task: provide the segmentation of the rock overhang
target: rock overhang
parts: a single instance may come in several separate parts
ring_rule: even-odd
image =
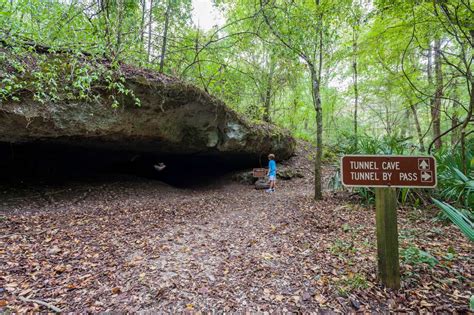
[[[104,152],[109,156],[120,156],[123,161],[134,155],[140,154],[155,158],[171,159],[180,156],[196,157],[200,159],[207,157],[225,167],[227,162],[231,164],[239,163],[248,166],[262,160],[262,156],[272,152],[281,160],[289,158],[294,153],[295,141],[288,132],[268,123],[254,123],[232,110],[221,101],[196,87],[182,81],[148,71],[130,71],[123,79],[124,88],[131,90],[134,96],[141,101],[138,107],[129,95],[120,95],[120,107],[113,108],[108,90],[99,91],[98,96],[91,101],[60,99],[53,102],[42,103],[36,100],[32,91],[22,91],[19,100],[3,100],[0,104],[0,140],[6,153],[8,145],[11,149],[19,148],[35,157],[28,147],[32,148],[40,155],[41,151],[60,152],[62,147],[78,154],[86,155],[90,152]],[[9,165],[5,161],[8,154],[3,154],[2,166]]]

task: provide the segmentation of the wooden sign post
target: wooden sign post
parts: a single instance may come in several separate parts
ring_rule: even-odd
[[[341,163],[342,184],[349,187],[375,187],[376,205],[376,221],[378,274],[379,278],[387,288],[400,289],[400,276],[398,242],[397,213],[397,193],[395,187],[432,188],[436,187],[436,160],[430,156],[399,156],[347,155],[342,158]]]
[[[379,278],[386,287],[394,289],[400,289],[400,276],[398,244],[397,213],[397,196],[395,188],[375,188],[376,202],[376,230],[377,238],[378,268]]]

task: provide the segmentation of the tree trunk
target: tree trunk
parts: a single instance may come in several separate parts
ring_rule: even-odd
[[[465,141],[467,134],[467,127],[472,123],[472,119],[474,107],[474,79],[473,74],[469,69],[467,73],[468,85],[470,81],[470,100],[469,104],[468,111],[466,118],[461,128],[460,134],[461,148],[461,154],[464,174],[467,175],[467,164],[468,162],[466,158]],[[471,37],[471,43],[474,43],[474,31],[472,28],[469,32]]]
[[[431,120],[432,118],[433,108],[434,104],[433,80],[432,72],[433,56],[433,47],[431,42],[430,40],[429,47],[427,58],[427,76],[429,93],[433,95],[430,96],[429,103],[429,113]]]
[[[313,98],[313,102],[316,113],[316,142],[317,150],[316,148],[315,171],[315,199],[318,200],[322,199],[322,182],[321,173],[322,151],[322,130],[323,126],[322,121],[322,110],[320,94],[320,82],[317,74],[315,69],[311,67],[312,93]]]
[[[117,17],[117,24],[118,22],[117,29],[116,40],[114,53],[113,55],[114,59],[118,57],[120,53],[122,41],[122,29],[124,16],[124,12],[125,8],[124,5],[123,0],[118,0],[116,4],[118,12]]]
[[[104,31],[104,37],[106,45],[105,54],[111,53],[110,52],[110,47],[111,43],[110,36],[110,30],[109,9],[109,5],[108,0],[100,0],[101,12],[103,12],[104,16],[105,16]]]
[[[392,135],[392,126],[391,115],[389,109],[389,105],[385,105],[385,111],[386,129],[387,135],[391,137]]]
[[[432,46],[430,42],[428,53],[427,60],[427,74],[428,82],[430,86],[431,87],[433,83],[432,76]]]
[[[454,79],[453,84],[452,103],[451,124],[451,148],[454,149],[454,148],[460,139],[459,137],[460,135],[460,128],[456,128],[460,122],[459,116],[458,113],[459,103],[458,101],[459,99],[457,91],[458,83],[456,79]]]
[[[402,128],[400,132],[400,136],[403,140],[404,139],[409,135],[408,130],[409,132],[410,116],[410,112],[408,108],[406,108],[405,111],[405,115],[403,123],[401,125]]]
[[[148,33],[148,40],[147,59],[149,63],[151,60],[151,41],[152,27],[153,9],[153,0],[150,0],[149,18]]]
[[[357,151],[358,141],[358,103],[359,99],[358,86],[358,70],[357,66],[358,66],[357,62],[358,62],[357,58],[358,48],[358,37],[356,28],[354,25],[353,30],[353,61],[352,65],[353,69],[354,93],[354,147]]]
[[[461,133],[460,137],[461,145],[461,155],[463,168],[463,172],[466,176],[467,174],[467,164],[468,162],[466,158],[466,154],[465,141],[467,133],[467,127],[471,122],[472,124],[472,119],[474,107],[474,80],[472,76],[472,74],[470,74],[470,78],[469,78],[471,83],[470,94],[470,99],[468,111],[466,118],[461,128]],[[471,31],[471,34],[474,41],[474,31]]]
[[[290,111],[289,115],[291,118],[291,130],[294,131],[295,131],[297,126],[295,117],[298,109],[298,100],[299,99],[295,98],[293,100],[293,107]]]
[[[419,148],[421,152],[425,152],[425,149],[423,139],[423,135],[418,117],[415,105],[410,105],[410,108],[412,112],[414,119],[416,129],[419,141]]]
[[[144,47],[144,41],[145,23],[146,4],[146,0],[141,0],[142,10],[141,20],[140,33],[140,37],[141,49],[145,48]]]
[[[267,122],[271,122],[270,113],[271,101],[272,97],[272,93],[273,89],[272,88],[272,84],[274,73],[275,64],[274,64],[273,60],[270,60],[270,70],[267,82],[265,95],[264,98],[264,105],[263,120]]]
[[[457,102],[456,98],[452,103],[453,113],[452,111],[451,123],[451,127],[454,128],[451,133],[451,144],[453,148],[457,142],[459,138],[459,136],[458,138],[459,133],[457,128],[455,128],[459,123],[459,118],[457,112],[457,108],[458,106],[456,100]],[[453,97],[455,97],[454,94]]]
[[[318,31],[319,39],[318,52],[319,56],[317,72],[313,65],[311,68],[311,76],[312,82],[313,100],[316,113],[316,144],[317,146],[315,164],[315,200],[322,200],[322,178],[321,174],[322,166],[323,138],[322,140],[323,124],[323,117],[320,90],[321,76],[322,72],[323,42],[323,15],[320,11],[318,22]],[[320,8],[320,0],[316,0],[316,4],[319,10]]]
[[[171,10],[171,0],[169,0],[167,4],[167,7],[165,15],[165,22],[163,34],[163,42],[161,49],[160,64],[159,73],[163,73],[164,68],[164,64],[166,52],[167,40],[169,25],[170,16]]]
[[[435,148],[440,149],[442,145],[442,141],[440,135],[441,134],[440,117],[441,104],[443,93],[443,81],[441,65],[440,39],[435,39],[434,50],[435,74],[436,85],[436,89],[434,99],[431,110],[431,114],[433,129],[433,138],[438,138],[435,142]]]

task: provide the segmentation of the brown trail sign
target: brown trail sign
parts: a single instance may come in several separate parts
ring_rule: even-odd
[[[268,170],[264,168],[254,168],[253,171],[253,177],[258,178],[262,178],[266,177]]]
[[[400,289],[400,279],[398,245],[397,214],[397,196],[395,187],[425,188],[435,188],[437,183],[436,172],[436,160],[431,156],[404,156],[346,155],[341,158],[341,175],[343,185],[351,187],[375,187],[376,207],[376,227],[377,237],[378,271],[379,278],[385,286],[394,289]]]
[[[360,187],[402,187],[425,188],[432,188],[436,187],[436,160],[430,156],[385,156],[363,155],[347,155],[342,158],[341,168],[342,178],[342,182],[345,186]]]

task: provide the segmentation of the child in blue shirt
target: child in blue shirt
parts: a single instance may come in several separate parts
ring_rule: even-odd
[[[268,172],[267,174],[269,178],[270,185],[269,189],[266,190],[266,192],[273,192],[275,191],[276,173],[277,172],[275,159],[275,155],[273,154],[269,154],[268,157],[269,161],[268,168]]]

